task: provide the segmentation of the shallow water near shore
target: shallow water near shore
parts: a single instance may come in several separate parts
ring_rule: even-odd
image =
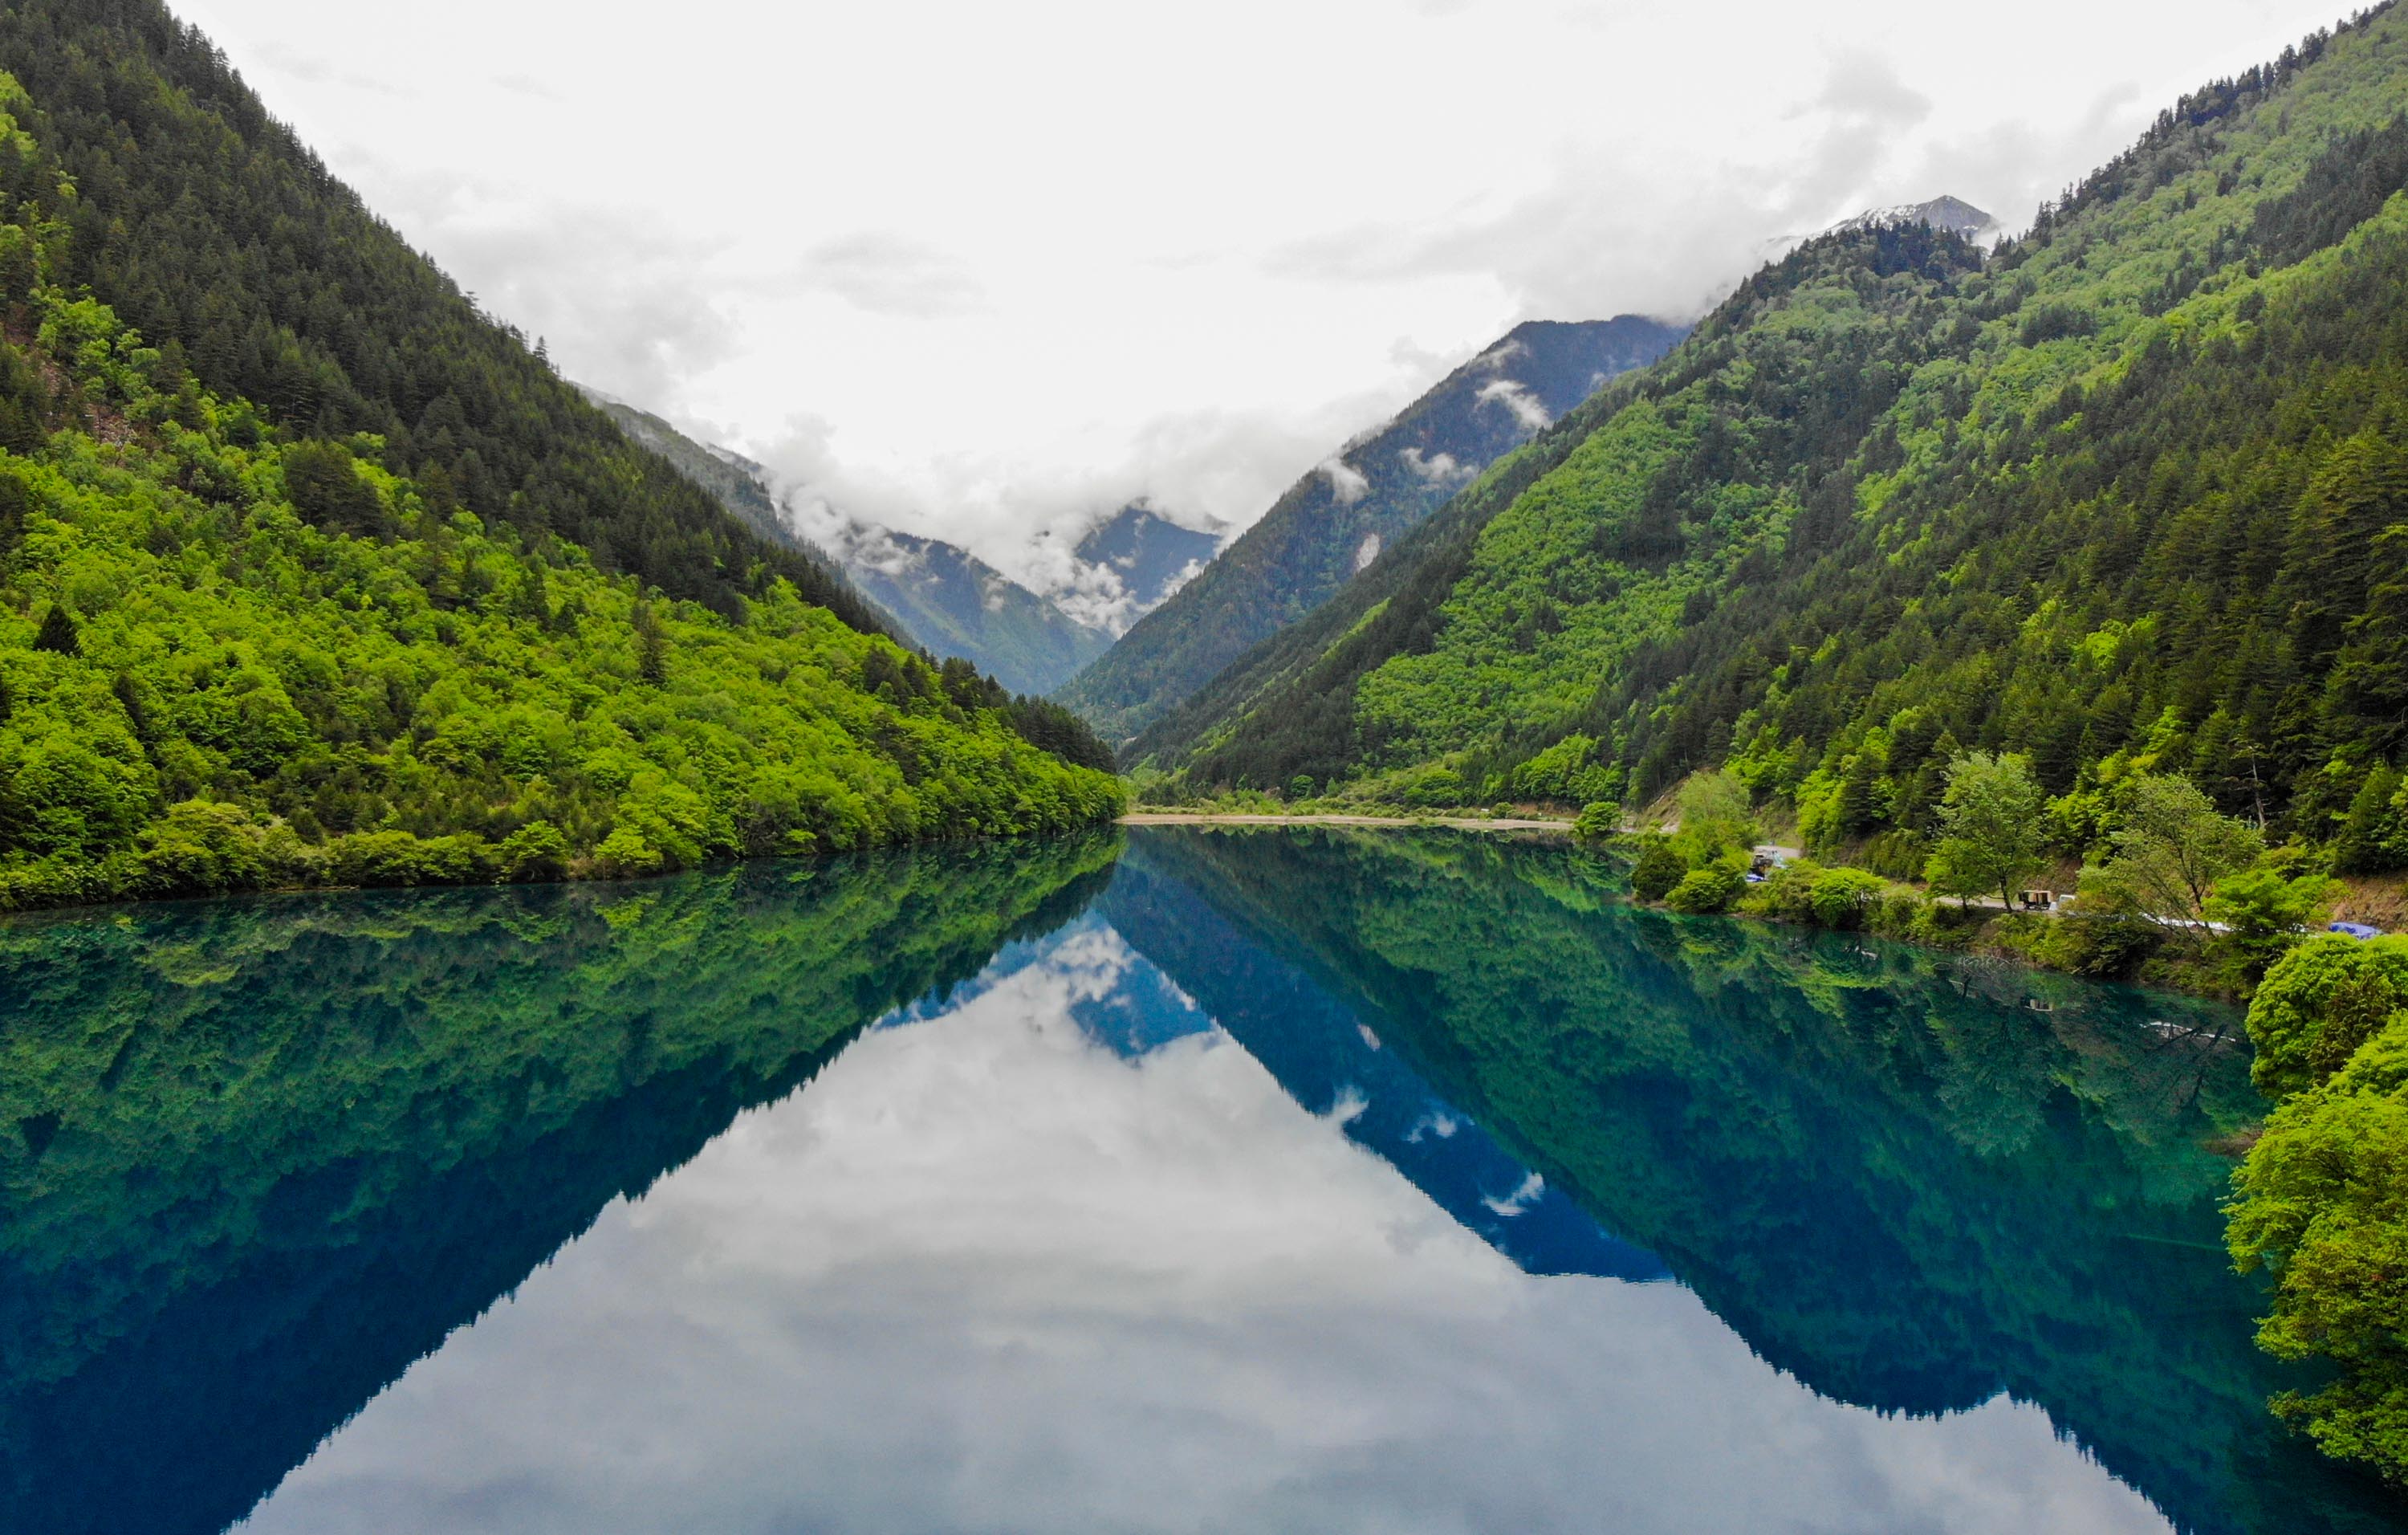
[[[1388,829],[1142,826],[1083,838],[741,868],[631,885],[324,896],[132,908],[0,927],[0,1529],[199,1531],[1105,1530],[2379,1530],[2400,1508],[2287,1437],[2262,1406],[2287,1381],[2249,1341],[2260,1298],[2221,1254],[2219,1139],[2260,1114],[2232,1009],[1851,938],[1632,909],[1612,866],[1562,840]]]

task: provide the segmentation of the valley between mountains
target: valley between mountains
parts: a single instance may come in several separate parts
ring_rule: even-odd
[[[558,1243],[864,1038],[983,1006],[968,986],[1055,987],[1009,1041],[1092,1070],[1060,1100],[1172,1081],[1234,1035],[1168,977],[1148,984],[1103,910],[1230,990],[1233,1021],[1323,1019],[1300,1136],[1354,1134],[1355,1083],[1419,1071],[1498,1112],[1483,1158],[1516,1180],[1450,1204],[1470,1223],[1519,1221],[1560,1181],[1631,1210],[1662,1255],[1546,1205],[1635,1287],[1696,1271],[1757,1337],[1863,1339],[1862,1297],[1800,1220],[1825,1136],[1881,1173],[1829,1228],[1899,1233],[1868,1271],[1982,1272],[1882,1327],[1948,1355],[1947,1391],[1802,1370],[1880,1409],[2007,1419],[2004,1381],[2083,1382],[2124,1356],[2092,1304],[2158,1197],[2182,1202],[2186,1285],[2261,1284],[2258,1344],[2296,1371],[2271,1397],[2214,1347],[2215,1444],[2175,1424],[2110,1436],[2183,1511],[2245,1499],[2276,1414],[2340,1506],[2394,1508],[2408,1473],[2408,11],[2386,2],[2191,91],[2028,216],[1941,194],[1772,241],[1738,282],[1675,314],[1608,292],[1497,307],[1440,352],[1397,346],[1404,382],[1254,480],[1242,515],[1154,482],[966,524],[773,466],[774,451],[578,381],[347,185],[203,34],[154,0],[18,0],[0,10],[0,912],[239,895],[269,915],[143,918],[12,916],[6,941],[49,1035],[0,1019],[0,1192],[33,1210],[99,1144],[156,1144],[117,1084],[148,1083],[178,1125],[250,1114],[259,1167],[223,1177],[196,1151],[189,1199],[127,1153],[125,1241],[212,1255],[345,1226],[376,1202],[351,1151],[286,1186],[276,1112],[246,1084],[323,1067],[328,1146],[363,1134],[337,1075],[419,1033],[430,997],[501,1008],[566,1058],[598,1046],[564,1022],[592,1005],[612,1063],[579,1077],[464,1027],[450,1042],[479,1093],[394,1121],[509,1131],[572,1077],[599,1144],[629,1084],[725,1062],[691,1010],[738,1009],[767,1062],[559,1222]],[[987,290],[906,239],[818,245],[753,283],[929,325],[978,310]],[[155,1030],[307,929],[369,976],[354,995],[300,967],[261,995],[318,987],[341,1063],[294,1068],[320,1040]],[[2020,1292],[1986,1261],[1985,1189],[2007,1188],[2032,1230],[2052,1227],[2052,1144],[2110,1147],[2077,1264]],[[1722,1246],[1720,1198],[1760,1198],[1767,1251],[1813,1254],[1841,1322],[1800,1326],[1752,1247]],[[1737,1192],[1671,1167],[1712,1104],[1771,1181]],[[1537,850],[1440,836],[1356,841],[1406,820],[1571,831]],[[1103,1069],[1077,1007],[1120,990],[1130,1054]],[[1440,1104],[1381,1142],[1413,1166],[1470,1121]],[[179,1225],[244,1178],[260,1189],[254,1231]],[[670,997],[697,932],[724,954],[706,1001]],[[564,933],[603,981],[600,1003],[543,968]],[[1943,1142],[1956,1205],[1892,1175]],[[789,1036],[767,974],[813,999],[810,1037]],[[1503,1243],[1458,1253],[1462,1277],[1506,1283]],[[436,1343],[371,1351],[372,1394]],[[533,977],[517,999],[485,997],[466,964]],[[2001,1372],[1983,1328],[2002,1314],[2027,1368]],[[400,889],[648,881],[595,893]],[[1732,1349],[1798,1393],[1796,1356]],[[1285,243],[1245,280],[1283,280],[1305,259]],[[1264,1124],[1293,1105],[1256,1070]],[[1234,1068],[1194,1102],[1237,1102]]]

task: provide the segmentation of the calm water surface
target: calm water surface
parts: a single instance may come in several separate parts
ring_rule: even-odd
[[[2227,1165],[2206,1144],[2259,1112],[2229,1010],[1830,936],[1631,911],[1610,866],[1557,844],[1419,834],[1149,828],[1110,837],[749,868],[629,886],[372,895],[152,907],[0,926],[0,1529],[53,1532],[1125,1531],[2351,1531],[2396,1528],[2399,1510],[2289,1442],[2261,1406],[2285,1383],[2248,1341],[2258,1298],[2216,1246]]]

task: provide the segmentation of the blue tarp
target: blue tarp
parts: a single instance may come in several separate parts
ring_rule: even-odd
[[[2383,930],[2364,924],[2350,922],[2334,922],[2328,925],[2328,931],[2364,940],[2383,936]]]

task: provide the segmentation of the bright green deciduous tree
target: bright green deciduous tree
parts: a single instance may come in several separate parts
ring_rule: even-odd
[[[2393,1484],[2408,1484],[2408,1012],[2394,1011],[2354,1050],[2345,1068],[2320,1085],[2294,1096],[2276,1112],[2237,1177],[2227,1243],[2243,1271],[2268,1269],[2275,1275],[2274,1307],[2258,1330],[2260,1345],[2283,1358],[2327,1358],[2339,1368],[2336,1378],[2317,1391],[2285,1393],[2272,1403],[2277,1413],[2299,1423],[2327,1454],[2365,1463]],[[2303,948],[2269,978],[2270,987],[2295,960],[2320,968],[2328,956]]]
[[[2208,932],[2206,910],[2220,882],[2247,869],[2264,854],[2263,834],[2243,821],[2219,813],[2209,797],[2186,778],[2171,774],[2140,774],[2125,786],[2122,825],[2111,835],[2112,854],[2103,866],[2084,872],[2082,889],[2086,909],[2097,898],[2102,906],[2176,922],[2197,937]]]
[[[1927,868],[1927,877],[1936,891],[1968,897],[1995,891],[2011,907],[2016,885],[2042,868],[2043,792],[2023,756],[1973,752],[1953,761],[1940,811],[1941,840]]]
[[[2265,863],[2220,881],[2204,908],[2206,918],[2222,927],[2214,944],[2227,957],[2233,982],[2243,991],[2254,987],[2269,968],[2324,920],[2339,882],[2318,874],[2287,876],[2280,869]]]
[[[2408,937],[2364,940],[2335,935],[2317,935],[2299,944],[2270,968],[2253,998],[2246,1022],[2257,1049],[2251,1075],[2259,1091],[2279,1099],[2318,1085],[2342,1067],[2359,1045],[2373,1035],[2393,1011],[2408,1003]]]
[[[1683,786],[1677,797],[1680,824],[1672,839],[1672,847],[1688,868],[1702,868],[1716,861],[1725,852],[1750,847],[1760,832],[1745,784],[1727,768],[1693,775]]]
[[[1584,806],[1573,825],[1573,836],[1585,840],[1600,839],[1613,836],[1620,830],[1623,812],[1619,802],[1608,799],[1591,801]]]

